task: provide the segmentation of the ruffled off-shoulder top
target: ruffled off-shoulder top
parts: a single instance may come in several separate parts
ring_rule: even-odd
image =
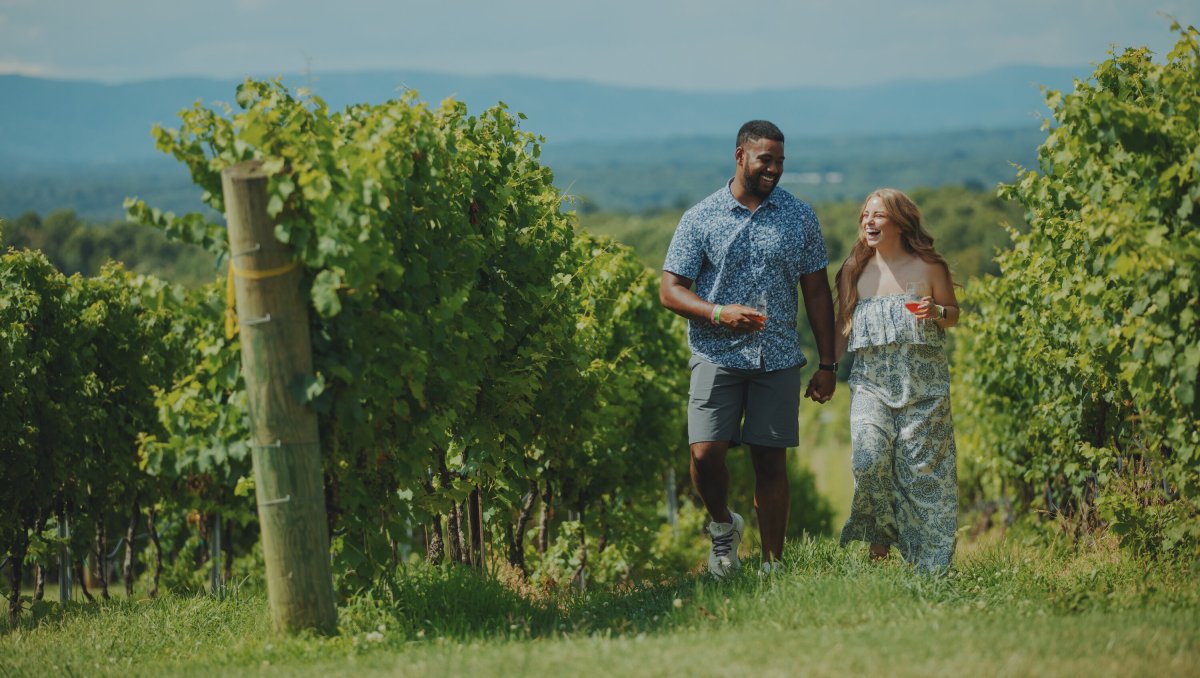
[[[892,344],[917,344],[943,347],[945,343],[945,330],[932,321],[917,321],[915,317],[904,305],[907,297],[903,295],[885,295],[860,299],[853,312],[851,333],[848,339],[847,351],[855,351],[862,348]]]
[[[905,295],[890,295],[865,298],[859,301],[854,310],[847,351],[856,351],[848,383],[854,389],[865,389],[889,407],[900,408],[933,397],[947,397],[949,393],[949,371],[944,349],[946,338],[945,330],[932,321],[919,321],[904,307]]]

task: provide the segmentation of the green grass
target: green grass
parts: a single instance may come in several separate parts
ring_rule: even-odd
[[[1200,672],[1200,590],[1194,569],[1184,564],[1139,562],[1105,544],[1076,549],[1038,539],[1009,537],[962,547],[951,575],[936,578],[915,573],[896,560],[872,566],[860,548],[840,549],[829,539],[791,543],[787,552],[788,572],[765,580],[748,570],[728,582],[692,578],[565,598],[519,593],[464,570],[444,571],[418,567],[402,575],[390,595],[361,596],[341,609],[339,636],[282,638],[271,632],[262,594],[237,592],[221,601],[203,596],[71,605],[41,604],[18,625],[0,633],[0,675],[283,673],[287,674],[514,675],[838,675],[868,673],[892,675],[1195,675]]]

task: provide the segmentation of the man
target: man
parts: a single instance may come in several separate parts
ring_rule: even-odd
[[[808,362],[801,350],[796,329],[799,284],[821,362],[807,387],[806,396],[821,404],[831,399],[836,386],[833,302],[826,274],[827,254],[817,218],[808,205],[777,186],[784,167],[784,135],[773,123],[758,120],[745,123],[737,134],[734,178],[725,186],[687,211],[677,226],[663,266],[659,297],[664,307],[689,319],[689,344],[692,351],[688,419],[692,480],[711,518],[707,530],[712,542],[708,570],[720,578],[741,566],[737,555],[745,520],[727,505],[729,477],[726,461],[727,449],[742,442],[749,444],[756,480],[754,503],[758,515],[764,553],[762,571],[769,573],[780,568],[789,506],[785,449],[799,444],[798,415],[802,366]]]

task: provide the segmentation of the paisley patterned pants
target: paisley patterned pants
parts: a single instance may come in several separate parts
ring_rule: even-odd
[[[920,569],[934,572],[948,567],[954,550],[957,521],[956,455],[949,395],[938,395],[914,400],[899,408],[892,407],[868,388],[856,385],[852,390],[851,413],[852,461],[855,485],[850,516],[841,533],[841,544],[856,540],[885,545],[895,545],[905,559]]]

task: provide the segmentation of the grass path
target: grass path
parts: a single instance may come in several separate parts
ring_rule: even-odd
[[[998,675],[1177,676],[1200,675],[1200,588],[1194,571],[1186,565],[1140,563],[1103,544],[1078,552],[1033,539],[1010,538],[964,548],[951,576],[936,578],[915,574],[896,561],[873,567],[858,549],[839,549],[830,538],[789,545],[787,573],[766,579],[748,571],[725,583],[693,578],[613,592],[531,601],[467,571],[412,570],[389,599],[361,597],[340,609],[341,634],[333,638],[280,638],[271,633],[262,594],[244,591],[222,601],[200,596],[73,606],[65,611],[44,603],[18,627],[0,632],[0,676],[219,674],[552,676],[785,675]]]

